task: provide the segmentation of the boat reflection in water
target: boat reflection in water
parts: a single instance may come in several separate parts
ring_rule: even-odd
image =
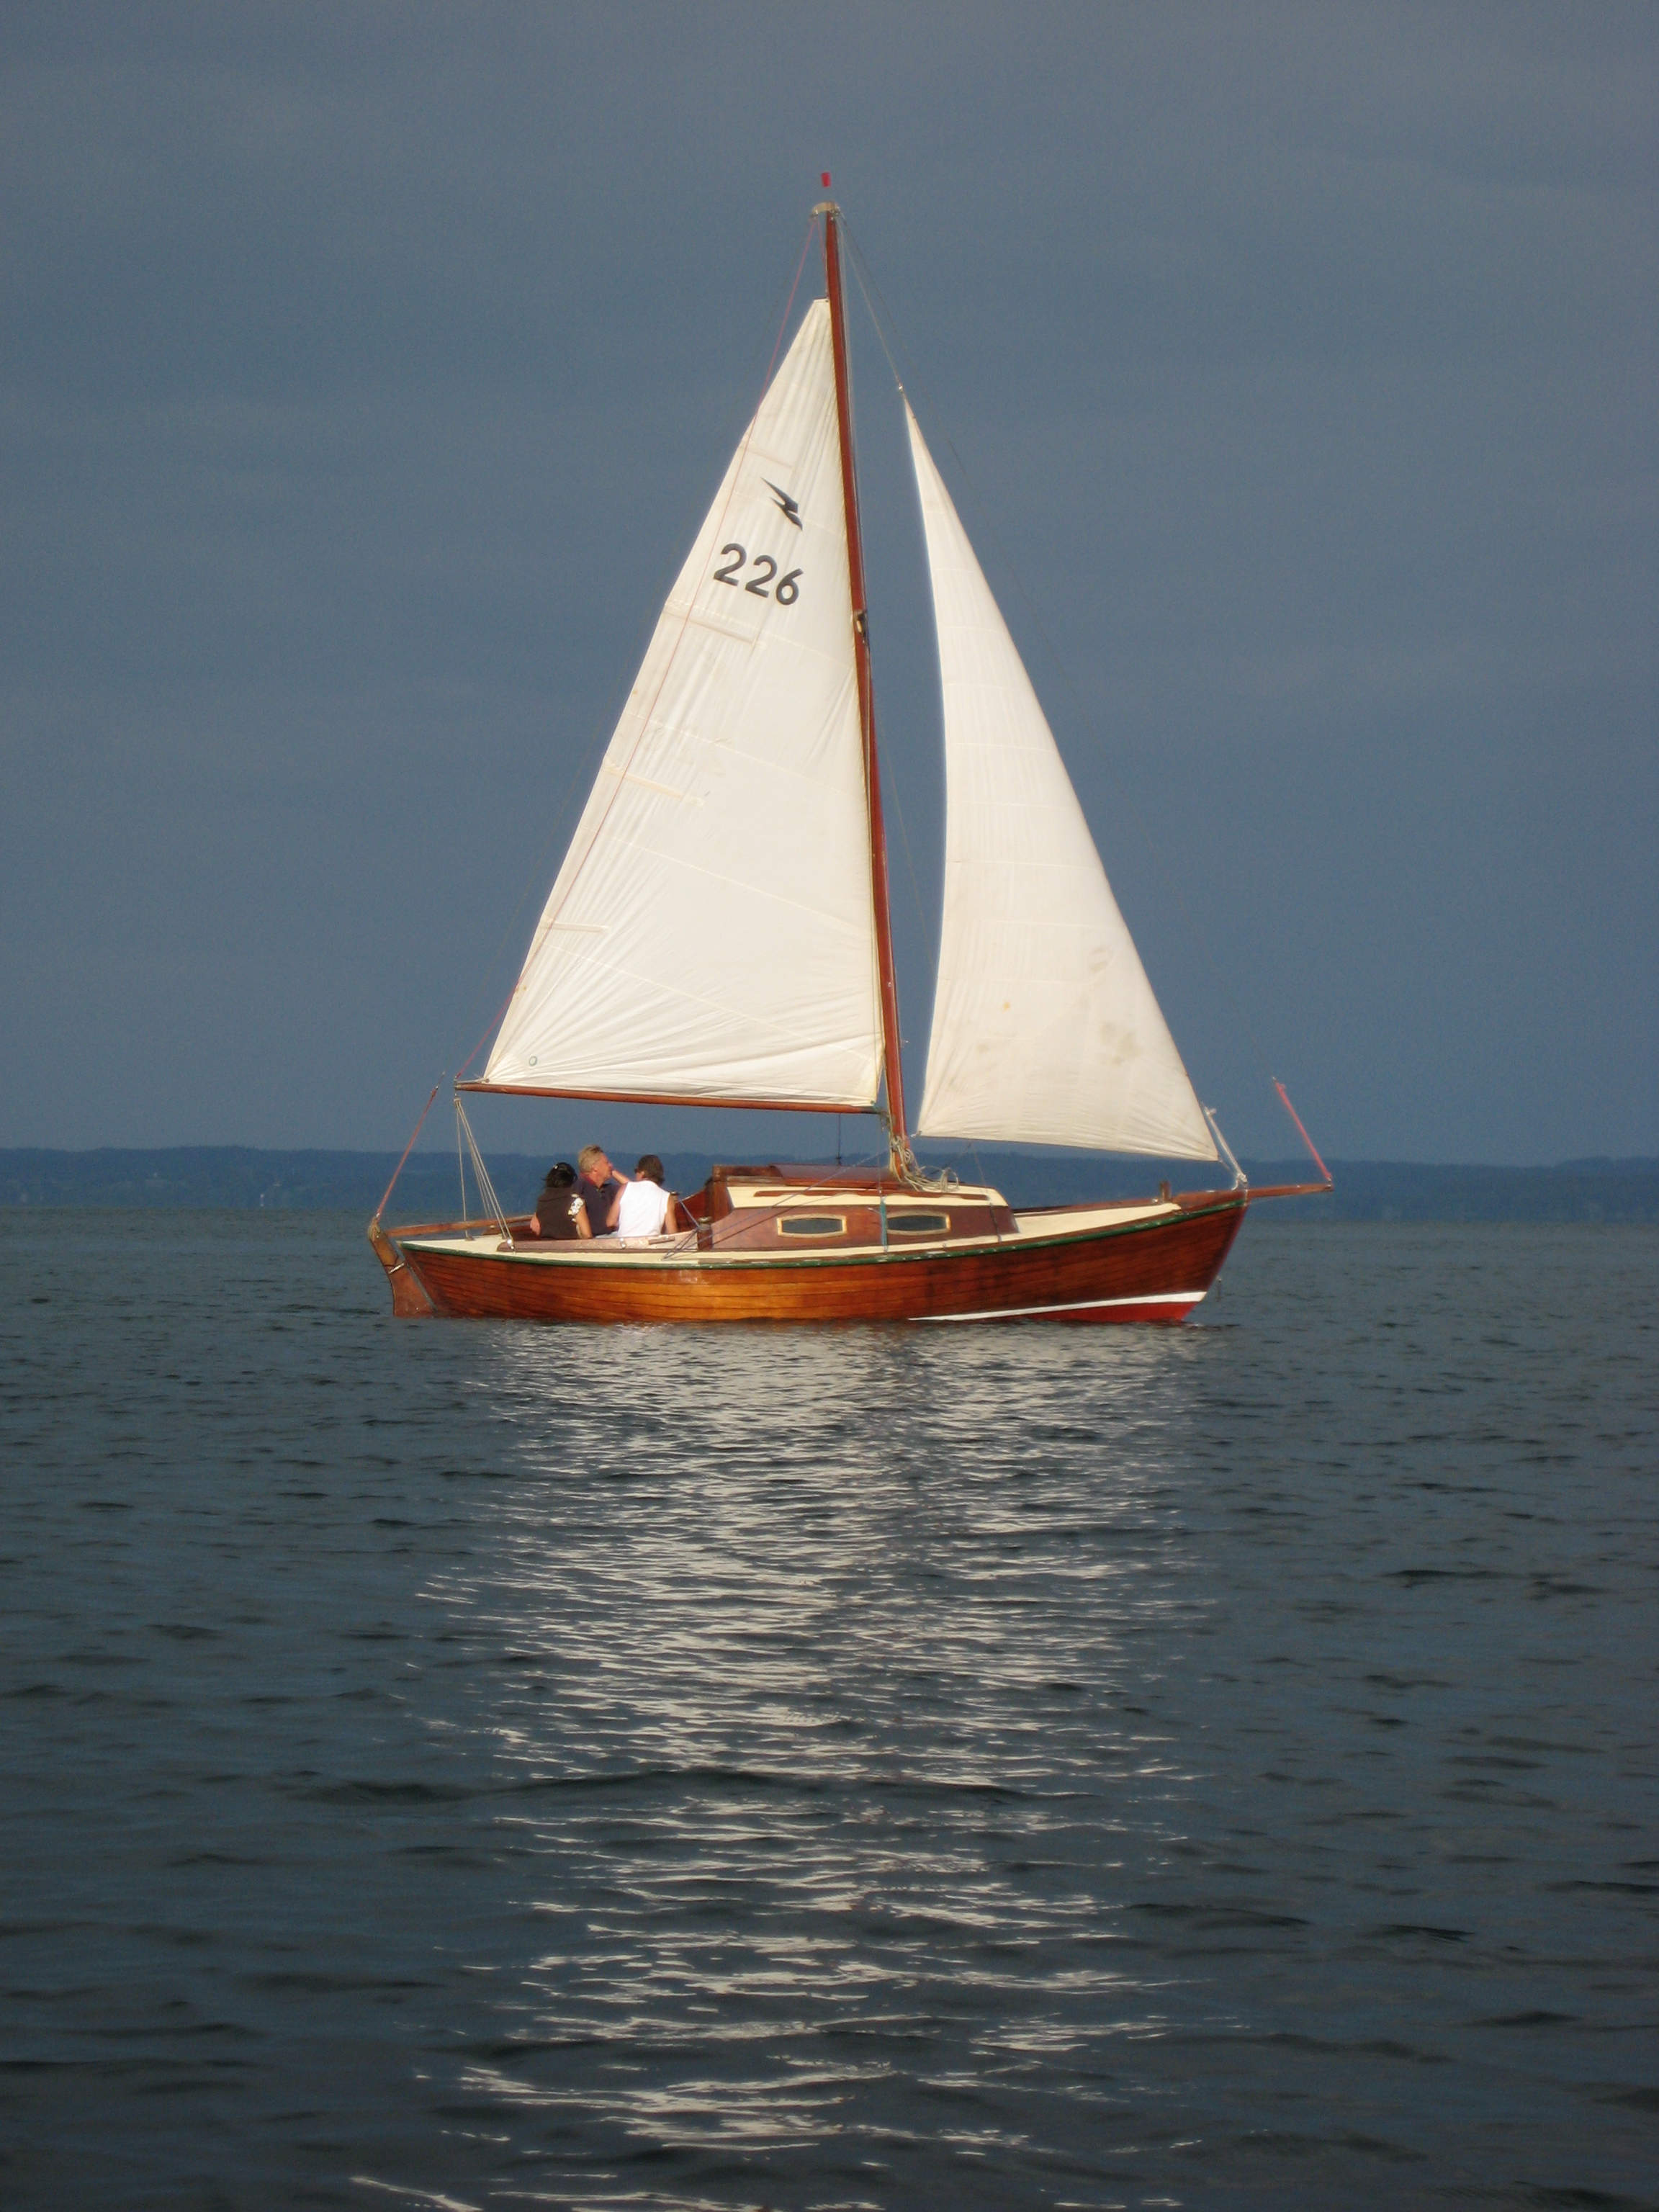
[[[873,2155],[889,2083],[896,2113],[927,2073],[944,2126],[996,2135],[996,2081],[1020,2078],[1036,2057],[1074,2079],[1120,2038],[1157,2033],[1169,1992],[1144,1982],[1123,1862],[1182,1829],[1189,1780],[1151,1715],[1160,1679],[1209,1613],[1210,1593],[1183,1569],[1184,1530],[1164,1478],[1189,1448],[1188,1401],[1221,1333],[576,1332],[513,1328],[481,1339],[476,1382],[512,1434],[489,1539],[429,1586],[458,1654],[500,1654],[473,1681],[477,1738],[495,1742],[501,1783],[488,1814],[489,1847],[510,1853],[525,1929],[523,1960],[494,1984],[501,2040],[468,2059],[465,2087],[486,2106],[562,2112],[570,2128],[612,2130],[618,2155],[653,2145],[802,2153]]]

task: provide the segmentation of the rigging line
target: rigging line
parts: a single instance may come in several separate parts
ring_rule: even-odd
[[[979,1182],[981,1188],[988,1188],[995,1187],[990,1185],[976,1145],[970,1139],[966,1149],[971,1152],[975,1163]],[[995,1232],[1000,1243],[1002,1232],[999,1227]]]
[[[869,288],[866,287],[865,274],[867,268],[860,251],[848,231],[848,242],[852,248],[854,259],[854,274],[896,387],[902,395],[905,389],[902,380],[870,295],[870,289],[875,289],[878,299],[882,297],[872,273]],[[895,321],[894,334],[897,337],[896,325]],[[848,228],[843,217],[843,230]],[[886,305],[884,298],[882,303],[884,311]]]
[[[591,787],[602,745],[615,727],[621,713],[619,700],[625,696],[661,612],[661,604],[672,585],[672,577],[668,586],[648,607],[635,634],[632,648],[625,662],[621,687],[612,686],[599,721],[580,756],[584,773],[568,781],[551,826],[544,837],[506,924],[485,967],[462,1020],[463,1033],[489,985],[489,979],[515,928],[532,889],[545,880],[546,860],[562,836],[577,796]],[[769,388],[779,351],[817,228],[817,219],[810,217],[801,250],[780,319],[761,386],[760,400]],[[493,1030],[511,1001],[512,991],[489,1026]],[[457,1074],[464,1073],[485,1040],[481,1040]],[[750,357],[750,368],[744,386],[752,380],[753,363],[759,355],[758,343]],[[764,329],[772,325],[769,316],[759,343],[764,342]],[[751,420],[760,401],[745,419]]]
[[[422,1110],[374,1216],[374,1219],[377,1224],[381,1218],[394,1187],[410,1153],[441,1087],[441,1084],[434,1085]]]
[[[516,982],[487,1026],[466,1059],[457,1070],[454,1080],[458,1085],[485,1042],[501,1021],[517,988]]]
[[[455,1102],[457,1116],[456,1138],[460,1190],[460,1214],[461,1224],[470,1242],[472,1231],[468,1224],[465,1180],[465,1157],[462,1146],[462,1134],[459,1118],[460,1104],[458,1097]]]
[[[790,286],[761,390],[760,399],[763,400],[770,384],[800,280],[817,226],[817,219],[816,216],[809,218],[801,251]]]
[[[460,1101],[457,1096],[455,1104],[459,1127],[465,1132],[467,1146],[471,1156],[483,1200],[489,1207],[501,1229],[503,1239],[508,1249],[514,1249],[511,1231]]]
[[[915,384],[959,471],[977,513],[1000,557],[1004,568],[1127,811],[1175,902],[1191,939],[1236,1016],[1268,1084],[1274,1082],[1265,1051],[1233,988],[1219,967],[1193,918],[1174,875],[1102,739],[1056,647],[1024,588],[1024,584],[919,370]],[[872,290],[891,326],[896,342],[914,360],[899,333],[898,325],[856,241],[848,231],[856,274],[868,307]],[[906,390],[872,306],[872,316],[901,392]]]
[[[936,971],[939,959],[920,894],[919,880],[909,844],[896,768],[890,748],[880,744],[878,738],[878,750],[884,755],[889,782],[899,822],[902,842],[923,940]],[[899,391],[902,393],[903,386],[864,283],[858,264],[862,258],[854,250],[854,273],[879,342]]]
[[[1273,1087],[1301,1136],[1307,1149],[1328,1185],[1332,1182],[1330,1171],[1318,1152],[1290,1099],[1288,1092],[1282,1082],[1273,1078]]]

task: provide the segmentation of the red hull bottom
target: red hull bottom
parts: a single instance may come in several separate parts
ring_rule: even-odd
[[[1193,1195],[1161,1208],[1091,1208],[1084,1227],[1077,1208],[1054,1209],[1053,1234],[1041,1212],[1020,1215],[1018,1235],[962,1249],[878,1249],[767,1259],[697,1252],[688,1246],[643,1250],[609,1245],[503,1248],[493,1230],[468,1239],[462,1225],[382,1233],[405,1265],[393,1280],[394,1293],[412,1275],[433,1312],[444,1316],[586,1323],[955,1323],[1016,1321],[1170,1325],[1180,1322],[1207,1294],[1242,1225],[1250,1194],[1234,1191]]]

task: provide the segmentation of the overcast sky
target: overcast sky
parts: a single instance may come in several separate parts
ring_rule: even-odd
[[[4,471],[0,1144],[401,1145],[430,1085],[470,1052],[507,990],[645,635],[750,409],[825,167],[907,350],[906,379],[1042,696],[1111,876],[1197,1085],[1241,1149],[1290,1150],[1261,1067],[1282,1077],[1330,1155],[1504,1161],[1659,1152],[1659,684],[1658,10],[1645,7],[502,6],[20,7],[0,11],[0,424]],[[884,769],[896,802],[894,895],[909,1087],[920,1097],[942,864],[940,733],[919,526],[890,375],[861,306],[854,329]],[[558,1151],[599,1127],[618,1146],[809,1143],[706,1117],[481,1103],[485,1141]]]

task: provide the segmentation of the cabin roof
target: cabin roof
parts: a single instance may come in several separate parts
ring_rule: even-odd
[[[823,1203],[837,1196],[879,1194],[889,1204],[934,1209],[949,1205],[1004,1206],[1002,1194],[988,1187],[952,1183],[939,1190],[917,1187],[887,1170],[872,1166],[827,1167],[817,1164],[771,1164],[762,1165],[720,1164],[712,1169],[710,1182],[724,1185],[734,1204]]]

